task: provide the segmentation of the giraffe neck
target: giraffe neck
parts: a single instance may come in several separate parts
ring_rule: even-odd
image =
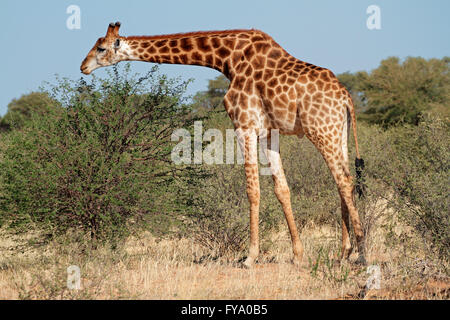
[[[215,69],[219,71],[230,79],[236,72],[237,57],[235,51],[244,49],[253,42],[255,36],[261,37],[261,32],[254,30],[229,30],[223,31],[201,32],[155,36],[132,36],[124,38],[128,46],[127,54],[124,60],[144,61],[148,62],[170,64],[196,65],[203,66]],[[241,58],[242,54],[238,57]]]

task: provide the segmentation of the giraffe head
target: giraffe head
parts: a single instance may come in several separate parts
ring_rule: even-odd
[[[105,36],[98,39],[92,49],[91,49],[82,63],[80,69],[83,74],[89,74],[97,68],[108,66],[128,58],[129,56],[125,39],[119,35],[120,22],[110,23]]]

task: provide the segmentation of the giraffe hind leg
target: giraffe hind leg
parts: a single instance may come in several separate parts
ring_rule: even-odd
[[[350,228],[349,211],[346,203],[341,196],[341,205],[342,227],[342,249],[341,260],[348,259],[352,251],[352,248],[349,234]],[[350,174],[348,166],[348,150],[347,143],[349,131],[350,123],[349,124],[350,118],[347,113],[347,119],[344,123],[342,131],[342,138],[341,145],[343,161],[342,165],[344,170],[345,175],[349,176]],[[340,195],[342,193],[339,191]]]
[[[352,251],[352,248],[349,233],[350,227],[349,212],[346,204],[344,200],[341,198],[341,205],[342,227],[342,249],[341,260],[347,260],[350,255]]]
[[[366,264],[365,253],[364,236],[358,212],[354,203],[354,199],[353,192],[354,188],[352,178],[349,173],[348,166],[345,160],[345,152],[342,152],[342,148],[333,148],[333,145],[326,139],[322,137],[316,139],[310,136],[309,138],[319,150],[328,166],[337,185],[341,200],[342,218],[342,233],[343,237],[342,242],[343,246],[342,251],[342,257],[347,258],[351,251],[351,245],[349,239],[349,226],[348,219],[352,223],[357,242],[359,256],[356,262],[362,264]]]
[[[365,265],[364,236],[358,212],[354,203],[354,194],[353,192],[354,188],[351,176],[346,173],[344,168],[339,168],[339,165],[335,165],[332,161],[327,161],[327,163],[337,184],[341,199],[342,221],[342,234],[343,236],[342,241],[343,243],[342,258],[347,259],[352,250],[349,238],[349,220],[351,221],[357,242],[359,256],[357,262]]]

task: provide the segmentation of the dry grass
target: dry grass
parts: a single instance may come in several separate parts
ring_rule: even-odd
[[[411,236],[411,230],[397,226],[394,231],[399,239],[409,234],[407,243],[386,241],[389,224],[386,218],[377,220],[368,240],[368,261],[381,267],[381,290],[364,290],[368,275],[365,268],[357,267],[349,263],[338,264],[334,259],[340,252],[340,229],[310,225],[303,228],[301,235],[305,249],[304,259],[300,269],[290,264],[291,246],[287,231],[272,236],[273,245],[261,255],[259,263],[251,270],[240,268],[238,261],[242,256],[214,258],[215,253],[205,249],[189,239],[159,241],[147,233],[128,239],[123,248],[115,251],[105,248],[84,251],[85,245],[53,241],[44,245],[35,244],[29,247],[31,236],[27,238],[9,234],[4,230],[0,232],[0,299],[363,299],[448,299],[450,283],[446,271],[448,267],[433,261],[420,246],[420,238]],[[67,290],[67,268],[72,264],[81,268],[81,290]]]

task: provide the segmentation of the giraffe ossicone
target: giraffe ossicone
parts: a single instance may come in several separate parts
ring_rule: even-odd
[[[276,128],[281,134],[305,136],[316,146],[326,162],[337,185],[341,200],[342,222],[342,258],[348,258],[352,249],[349,237],[350,219],[353,226],[359,252],[358,263],[365,263],[364,236],[359,217],[353,198],[354,188],[348,164],[347,137],[352,124],[356,150],[356,158],[360,159],[356,130],[355,111],[350,94],[331,71],[299,60],[288,53],[266,33],[255,29],[196,32],[150,36],[135,36],[123,37],[119,35],[120,22],[109,25],[105,36],[98,39],[82,63],[80,69],[86,75],[97,69],[123,61],[143,61],[155,63],[198,65],[216,69],[225,75],[230,81],[229,89],[224,98],[224,105],[236,131],[254,133],[241,135],[239,144],[243,152],[247,194],[250,204],[250,250],[244,266],[251,267],[259,255],[259,210],[260,196],[257,158],[257,136]],[[271,148],[268,141],[264,152],[271,166],[276,195],[282,206],[290,233],[293,246],[294,262],[300,264],[303,251],[291,207],[290,192],[283,170],[279,151]],[[267,140],[272,139],[268,133]]]

